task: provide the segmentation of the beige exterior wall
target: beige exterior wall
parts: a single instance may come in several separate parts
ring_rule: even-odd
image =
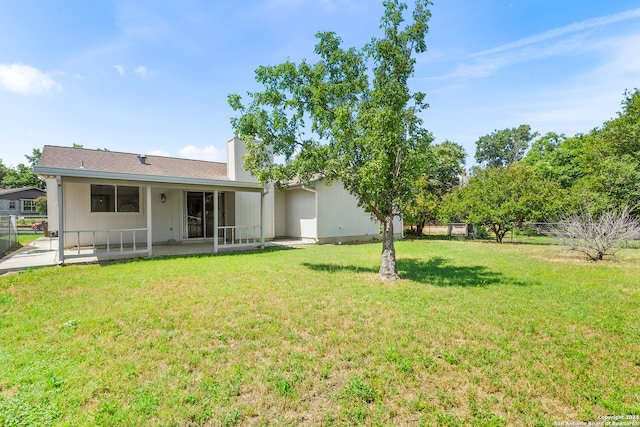
[[[142,228],[146,228],[146,186],[140,186],[140,212],[134,213],[102,212],[91,212],[91,191],[89,183],[78,183],[71,182],[63,184],[64,218],[64,232],[72,231],[95,230],[104,230]],[[78,245],[78,237],[66,232],[65,237],[65,247]],[[93,238],[91,233],[81,233],[79,244],[84,245],[92,244]],[[136,232],[136,243],[146,242],[146,232]],[[106,233],[98,233],[95,239],[99,245],[106,241]],[[124,233],[123,238],[123,243],[128,244],[132,243],[133,238],[131,233]],[[120,242],[120,234],[110,233],[109,238],[111,243]],[[160,197],[158,192],[158,204]]]
[[[47,191],[47,211],[48,227],[49,231],[56,231],[59,229],[58,222],[58,201],[57,184],[56,179],[52,178],[45,179]]]
[[[315,193],[298,188],[286,190],[286,207],[285,211],[286,219],[286,237],[310,239],[317,240],[316,222],[317,224],[315,207],[316,199]]]
[[[229,180],[237,180],[249,182],[257,182],[257,179],[244,169],[244,161],[243,157],[247,154],[246,147],[243,141],[235,137],[227,140],[227,174]],[[260,225],[260,194],[254,193],[236,193],[235,198],[235,224],[239,226],[256,226]],[[275,192],[272,184],[268,189],[268,193],[264,197],[263,201],[264,205],[264,234],[265,238],[270,239],[274,238],[276,234],[275,229]]]
[[[287,237],[287,223],[286,219],[287,199],[287,192],[280,190],[276,190],[274,196],[274,218],[275,222],[274,225],[275,237]]]

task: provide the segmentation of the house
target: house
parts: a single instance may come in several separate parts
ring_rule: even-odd
[[[247,151],[242,140],[234,138],[227,141],[227,163],[223,163],[69,147],[45,146],[38,164],[34,170],[47,184],[49,230],[58,234],[60,259],[83,256],[100,252],[115,255],[153,255],[153,245],[210,241],[213,253],[223,247],[264,246],[264,241],[279,238],[309,239],[320,243],[370,240],[379,238],[379,227],[340,184],[326,185],[322,179],[309,185],[294,185],[286,190],[276,190],[273,185],[263,186],[244,168],[243,157]],[[396,225],[399,233],[401,229],[399,220]]]
[[[46,191],[36,187],[21,187],[23,188],[9,189],[0,189],[0,215],[6,216],[9,215],[14,215],[22,217],[39,216],[37,212],[34,200],[39,197],[46,195]]]

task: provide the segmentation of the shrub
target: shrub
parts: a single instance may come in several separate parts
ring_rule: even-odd
[[[631,215],[631,211],[627,206],[617,211],[612,209],[598,215],[584,210],[579,213],[568,216],[549,230],[547,234],[559,239],[561,243],[568,246],[572,249],[584,253],[590,259],[594,261],[602,260],[607,255],[614,255],[620,247],[620,243],[629,240],[634,240],[640,238],[640,219]]]

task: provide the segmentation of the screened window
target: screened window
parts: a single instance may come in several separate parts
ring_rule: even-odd
[[[139,212],[139,187],[127,186],[101,185],[91,184],[91,212]]]

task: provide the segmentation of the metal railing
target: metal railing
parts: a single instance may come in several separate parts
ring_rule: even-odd
[[[65,251],[64,258],[75,258],[101,254],[114,255],[125,255],[146,254],[148,250],[146,239],[147,228],[136,228],[132,229],[78,230],[64,230],[65,240]],[[144,238],[137,239],[137,233],[144,233]],[[71,249],[67,249],[74,244]]]
[[[219,246],[241,246],[260,243],[260,236],[261,226],[219,226],[218,229]]]
[[[12,250],[18,246],[18,240],[17,221],[15,215],[8,216],[0,216],[0,256]]]

